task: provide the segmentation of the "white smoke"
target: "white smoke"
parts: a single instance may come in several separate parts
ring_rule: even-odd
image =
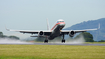
[[[85,40],[82,34],[79,38],[74,39],[70,39],[66,40],[66,43],[73,44],[81,44],[85,42]]]
[[[0,44],[31,44],[29,42],[25,42],[20,40],[13,39],[5,38],[0,38]]]
[[[70,38],[70,37],[64,41],[66,42],[62,44],[81,44],[85,42],[85,40],[83,36],[84,35],[80,35],[78,38],[74,39],[75,38]],[[52,43],[63,43],[61,42],[62,40],[60,37],[59,39],[55,39],[50,41]]]
[[[49,40],[49,43],[54,43],[55,45],[58,44],[81,44],[85,42],[85,40],[83,36],[81,35],[80,37],[76,39],[72,39],[70,38],[66,39],[66,42],[64,43],[61,42],[62,40],[61,36],[60,38],[56,38],[53,40]],[[38,42],[27,42],[19,40],[6,38],[0,38],[0,44],[34,44]],[[38,43],[38,44],[42,44],[43,42],[42,43]]]

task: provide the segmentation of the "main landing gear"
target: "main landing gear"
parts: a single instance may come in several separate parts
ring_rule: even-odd
[[[63,35],[62,43],[65,43],[64,34]]]
[[[45,38],[44,43],[48,43],[48,37],[46,37],[46,40]],[[63,35],[62,43],[65,43],[64,34]]]
[[[44,43],[48,43],[48,42],[47,38],[45,41],[44,39]]]
[[[46,40],[45,38],[44,43],[48,43],[48,37],[46,35]]]

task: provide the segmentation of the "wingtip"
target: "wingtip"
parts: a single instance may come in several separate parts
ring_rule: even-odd
[[[100,29],[100,24],[99,22],[98,29]]]
[[[7,29],[7,28],[5,24],[5,29],[8,31],[10,31],[10,29]]]

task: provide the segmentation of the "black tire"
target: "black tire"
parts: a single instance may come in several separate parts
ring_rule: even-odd
[[[45,40],[44,43],[48,43],[48,40]]]
[[[65,43],[65,40],[63,38],[62,43]]]

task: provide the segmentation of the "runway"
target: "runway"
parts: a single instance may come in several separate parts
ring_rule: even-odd
[[[46,43],[42,42],[29,42],[17,40],[5,39],[0,39],[0,44],[9,45],[76,45],[87,46],[91,46],[89,45],[94,46],[105,46],[105,44],[101,44],[97,43],[99,44],[95,43],[89,43],[91,44],[83,42],[82,41],[80,42],[76,41],[72,42],[71,41],[63,43],[59,42],[50,42]]]
[[[32,42],[3,42],[1,43],[0,41],[0,44],[9,45],[75,45],[88,46],[105,46],[105,44],[93,44],[81,43],[63,43],[59,42],[58,44],[58,42],[52,43],[54,42],[44,43]]]

